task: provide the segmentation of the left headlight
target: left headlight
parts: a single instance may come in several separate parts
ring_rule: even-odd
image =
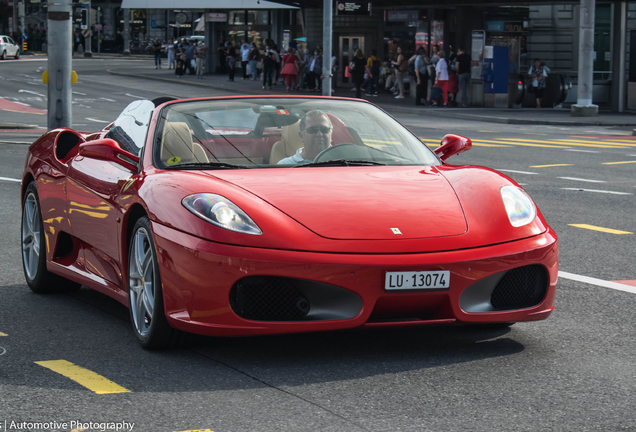
[[[512,226],[519,227],[529,224],[535,219],[537,213],[535,204],[534,203],[527,193],[520,188],[515,186],[505,186],[500,189],[502,200]]]
[[[261,235],[262,231],[248,215],[231,201],[219,195],[208,193],[199,193],[185,197],[182,201],[183,206],[200,218],[219,227],[236,232],[255,235]]]

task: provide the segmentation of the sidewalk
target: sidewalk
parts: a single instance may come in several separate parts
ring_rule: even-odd
[[[528,108],[519,109],[471,108],[441,108],[415,106],[413,98],[407,96],[403,99],[396,99],[389,93],[383,93],[376,97],[362,95],[367,100],[378,105],[390,113],[396,113],[459,119],[483,122],[510,124],[539,125],[574,126],[605,126],[636,127],[636,114],[602,112],[597,117],[572,117],[569,109],[559,108],[532,109]],[[203,79],[199,80],[193,75],[185,75],[180,78],[172,70],[164,69],[153,69],[148,67],[130,69],[125,72],[110,70],[106,72],[115,75],[145,78],[160,81],[192,85],[204,88],[232,93],[255,95],[287,95],[285,85],[279,84],[272,90],[263,90],[261,81],[243,80],[238,72],[234,82],[229,82],[226,75],[204,75]],[[334,96],[347,97],[353,97],[354,93],[350,87],[335,89]],[[320,93],[303,91],[288,93],[294,95],[302,94],[309,95],[320,95]]]

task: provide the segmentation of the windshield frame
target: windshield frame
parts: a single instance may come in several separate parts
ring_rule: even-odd
[[[437,166],[445,164],[435,152],[431,149],[407,127],[402,124],[383,108],[365,100],[343,97],[316,96],[298,95],[285,95],[270,97],[263,95],[253,95],[251,96],[225,96],[174,100],[163,104],[157,115],[152,142],[151,162],[154,167],[159,169],[172,171],[187,170],[192,170],[192,168],[186,169],[179,169],[178,166],[172,166],[165,164],[161,161],[160,154],[161,138],[167,119],[167,112],[176,105],[209,101],[214,103],[226,100],[238,101],[243,100],[253,101],[256,100],[266,100],[270,104],[277,100],[302,99],[309,101],[323,99],[330,102],[337,101],[342,101],[351,102],[369,105],[378,110],[387,116],[399,126],[402,130],[410,135],[425,148],[436,162],[429,164],[417,163],[398,165],[369,165],[369,167],[374,166]],[[300,165],[290,165],[280,166],[274,165],[260,165],[252,166],[246,165],[241,168],[258,169],[278,169],[293,168]],[[219,168],[209,167],[211,168],[201,168],[201,170],[215,170]],[[348,168],[346,165],[342,168]]]

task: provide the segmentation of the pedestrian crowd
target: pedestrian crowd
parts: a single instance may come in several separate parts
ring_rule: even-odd
[[[351,84],[356,98],[361,98],[363,91],[366,96],[376,97],[382,92],[391,93],[395,99],[404,99],[410,96],[415,105],[447,107],[452,106],[467,107],[472,60],[462,46],[455,53],[450,45],[448,54],[435,44],[429,54],[422,46],[413,54],[406,53],[401,46],[396,46],[383,61],[379,57],[376,49],[372,49],[366,58],[362,49],[356,49],[344,71],[344,76]],[[243,80],[260,80],[263,89],[271,89],[276,85],[285,86],[286,92],[299,91],[322,92],[323,66],[323,51],[321,46],[303,51],[294,42],[283,52],[273,40],[265,39],[262,44],[243,40],[235,46],[235,42],[221,40],[216,48],[218,71],[228,75],[228,81],[233,82],[238,69]],[[169,41],[166,48],[169,69],[174,69],[176,75],[180,77],[187,73],[197,75],[197,79],[202,78],[208,47],[203,42],[183,38]],[[161,54],[165,50],[158,39],[152,46],[155,57],[155,67],[161,69]],[[544,71],[535,69],[537,96],[538,100],[546,81],[542,77]],[[333,77],[339,71],[337,59],[334,55],[330,60]]]

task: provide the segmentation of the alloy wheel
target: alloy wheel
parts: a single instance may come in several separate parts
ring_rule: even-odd
[[[147,335],[152,321],[155,298],[155,289],[154,258],[148,232],[141,226],[135,233],[133,237],[132,252],[130,255],[129,270],[129,288],[130,304],[133,322],[136,330],[142,337]]]
[[[25,200],[22,217],[23,218],[22,229],[22,255],[25,269],[27,276],[30,280],[34,280],[37,276],[40,253],[40,213],[37,199],[33,193],[29,193]]]

